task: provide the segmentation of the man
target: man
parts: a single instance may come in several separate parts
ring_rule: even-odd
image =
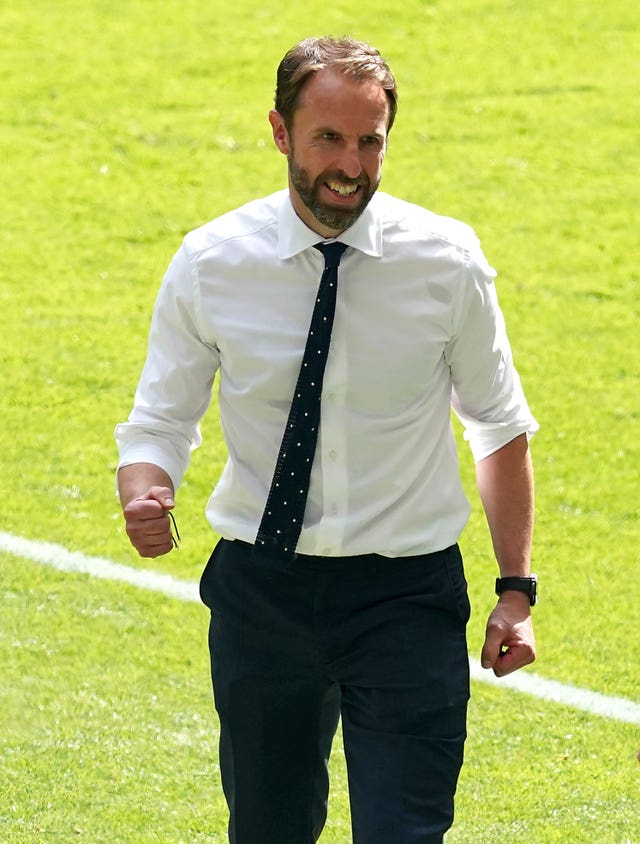
[[[535,582],[528,576],[534,495],[528,438],[536,429],[514,368],[490,269],[470,228],[376,191],[398,100],[394,78],[376,49],[349,39],[311,39],[301,42],[286,55],[278,70],[275,108],[269,114],[275,145],[288,159],[288,189],[240,208],[188,235],[167,272],[155,307],[146,362],[129,422],[118,427],[120,489],[128,536],[143,557],[172,550],[170,512],[219,370],[219,404],[229,460],[206,508],[210,524],[222,536],[203,574],[200,593],[211,612],[210,643],[214,696],[220,719],[220,755],[223,786],[230,811],[229,838],[237,844],[304,844],[318,840],[326,818],[329,751],[341,715],[349,782],[353,837],[355,844],[439,843],[452,822],[454,794],[463,755],[469,682],[465,629],[470,607],[457,540],[468,517],[450,422],[451,405],[461,418],[476,460],[478,484],[502,578],[498,603],[489,620],[481,663],[501,676],[535,659],[530,613]],[[326,363],[309,375],[317,353]]]

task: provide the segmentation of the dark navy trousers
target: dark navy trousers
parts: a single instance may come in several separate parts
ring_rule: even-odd
[[[253,560],[251,544],[221,539],[208,562],[201,580],[201,598],[211,611],[209,642],[215,704],[220,718],[220,762],[223,788],[230,812],[229,835],[230,844],[312,844],[318,840],[326,819],[329,782],[327,767],[332,741],[341,716],[347,770],[354,844],[437,844],[451,825],[455,790],[463,758],[469,683],[466,631],[469,606],[461,556],[456,545],[438,553],[398,559],[374,555],[334,558],[300,555],[282,566]]]

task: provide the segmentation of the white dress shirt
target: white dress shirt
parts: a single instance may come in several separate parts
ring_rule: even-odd
[[[490,268],[470,227],[378,191],[357,222],[338,238],[350,246],[341,259],[335,320],[323,388],[321,425],[302,532],[296,549],[302,553],[332,556],[375,553],[393,557],[438,551],[456,542],[470,511],[461,485],[450,408],[460,417],[476,461],[482,459],[523,432],[532,435],[538,427],[529,410],[514,366]],[[190,450],[201,443],[198,424],[209,403],[215,375],[219,373],[219,408],[228,454],[227,464],[207,504],[207,520],[221,536],[253,542],[262,516],[300,364],[323,263],[321,252],[311,247],[321,239],[296,216],[286,190],[243,206],[188,234],[169,267],[155,305],[146,360],[128,422],[116,426],[121,466],[139,462],[156,463],[168,472],[177,490],[188,465]]]

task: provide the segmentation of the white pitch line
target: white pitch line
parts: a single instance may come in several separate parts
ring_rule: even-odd
[[[478,660],[470,660],[471,676],[473,680],[509,689],[610,719],[640,725],[640,704],[624,698],[609,696],[583,688],[547,679],[528,671],[519,671],[505,677],[498,678],[490,671],[483,669]]]
[[[72,552],[57,544],[30,540],[0,531],[0,551],[66,572],[86,574],[95,577],[129,584],[146,590],[158,592],[182,601],[199,602],[198,584],[154,571],[126,566],[100,557],[88,556],[80,552]],[[521,671],[502,678],[496,678],[492,672],[481,668],[479,661],[470,659],[471,675],[473,680],[513,690],[544,700],[553,702],[613,720],[640,725],[640,704],[624,698],[607,696],[600,693],[541,677],[528,671]]]
[[[61,546],[56,544],[26,539],[0,531],[0,551],[66,572],[87,574],[93,577],[122,582],[148,590],[158,592],[183,601],[199,602],[199,592],[197,583],[176,578],[170,575],[123,565],[104,558],[88,556],[80,552],[72,552]]]

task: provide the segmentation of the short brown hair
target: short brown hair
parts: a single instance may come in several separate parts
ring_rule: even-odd
[[[367,43],[357,41],[351,38],[311,37],[300,42],[287,52],[277,69],[277,82],[275,96],[275,107],[283,119],[286,126],[290,129],[302,89],[312,76],[322,69],[330,68],[360,81],[375,81],[384,89],[387,96],[389,111],[387,131],[390,131],[396,117],[398,96],[395,80],[387,64],[378,51]]]

